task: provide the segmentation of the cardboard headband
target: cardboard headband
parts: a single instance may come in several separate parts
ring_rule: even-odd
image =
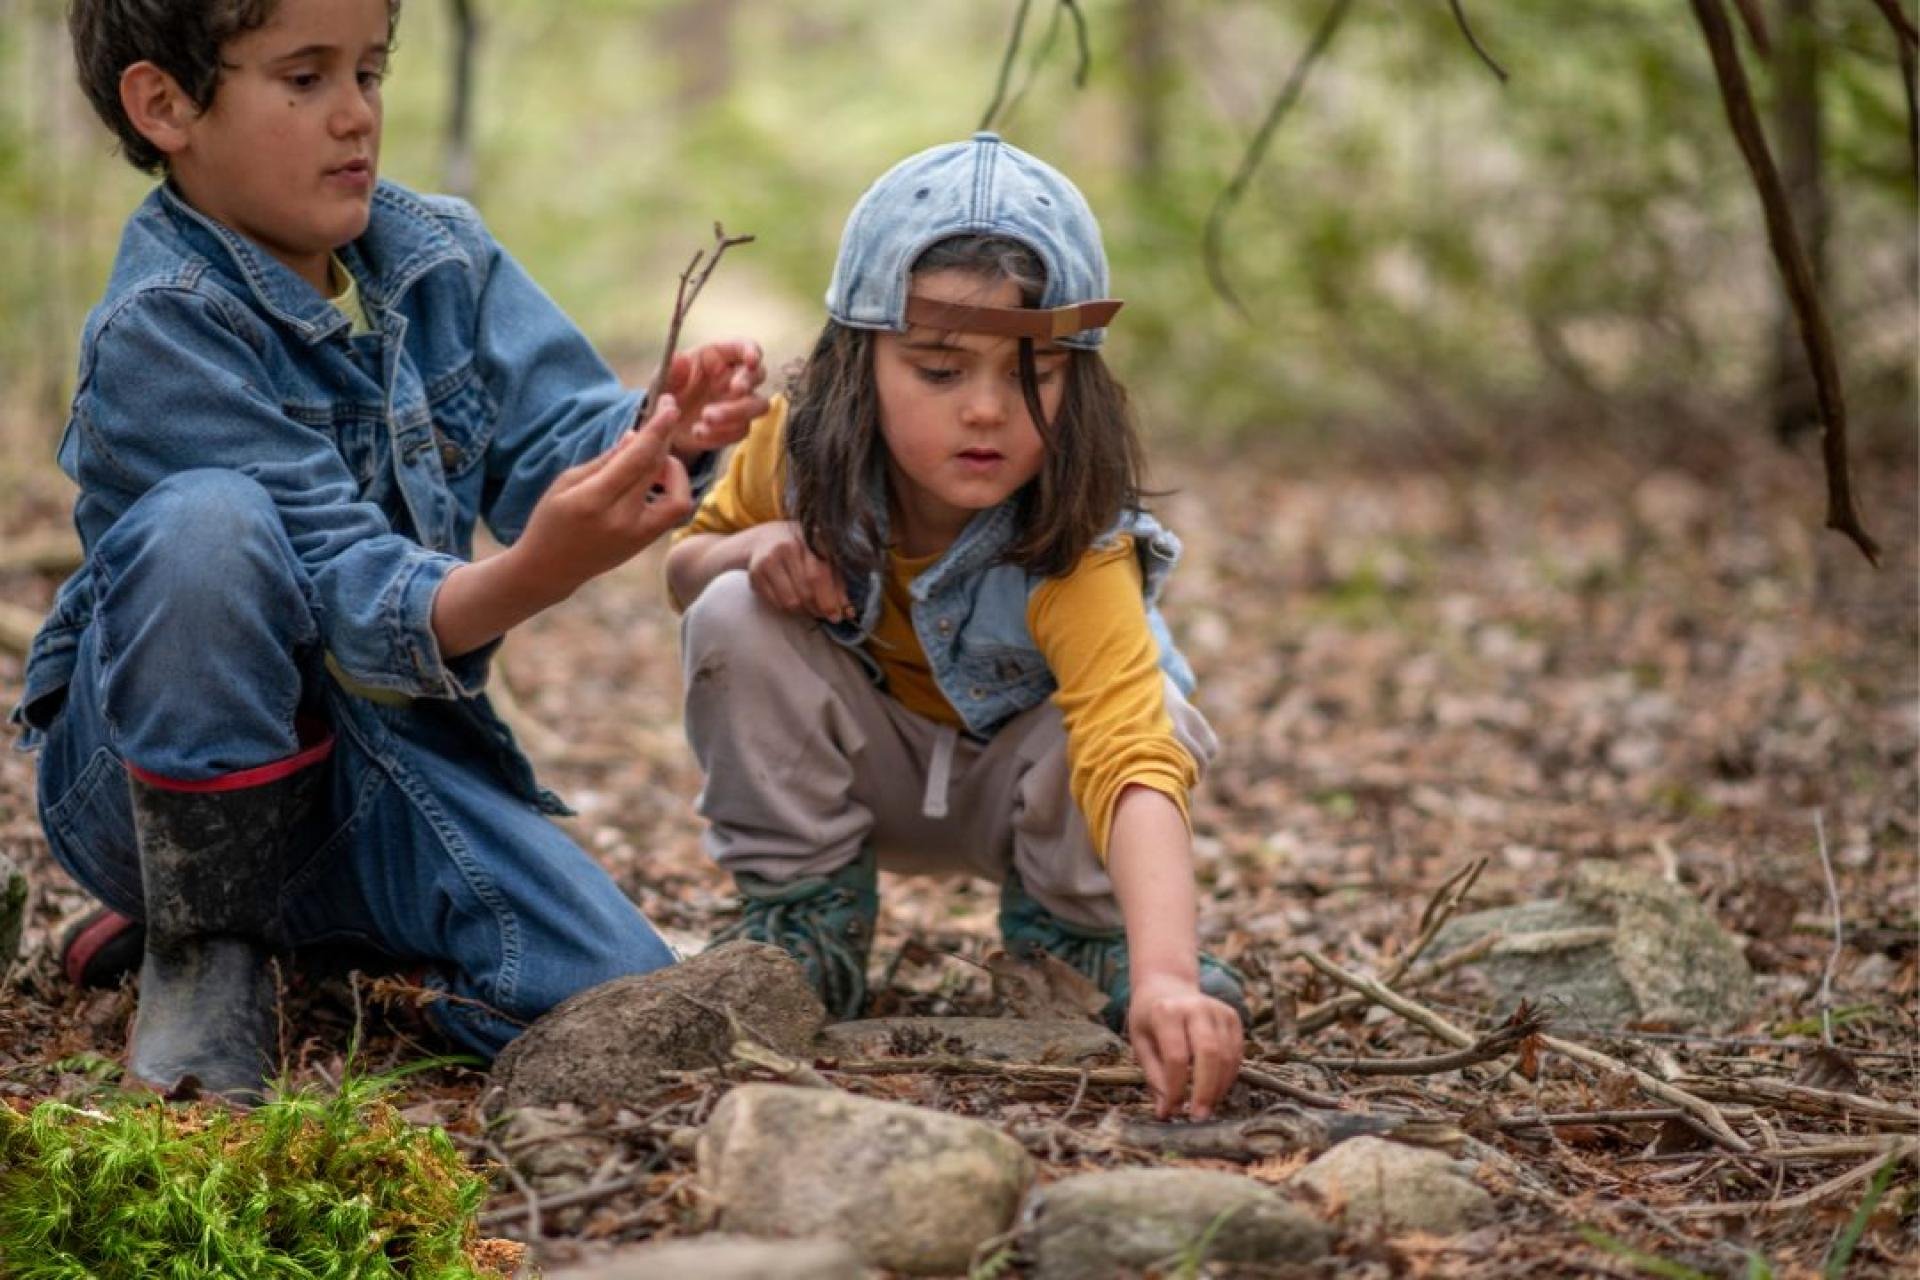
[[[909,323],[945,331],[1039,340],[1055,340],[1092,329],[1105,327],[1124,304],[1121,300],[1107,299],[1046,309],[973,306],[944,302],[918,296],[908,296],[903,318]]]

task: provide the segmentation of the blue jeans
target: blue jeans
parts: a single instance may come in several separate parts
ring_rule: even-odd
[[[324,673],[311,592],[273,504],[262,486],[236,472],[204,470],[177,474],[143,495],[92,549],[100,599],[63,706],[48,728],[39,766],[39,804],[53,855],[71,875],[113,909],[139,919],[145,910],[125,764],[178,780],[203,780],[285,759],[301,749],[295,718],[322,720],[335,736],[321,810],[305,830],[290,834],[278,941],[292,947],[351,941],[430,967],[429,983],[452,997],[432,1004],[431,1015],[452,1040],[489,1057],[555,1003],[591,985],[673,963],[672,951],[601,868],[499,773],[458,704],[433,699],[388,706],[349,694]]]

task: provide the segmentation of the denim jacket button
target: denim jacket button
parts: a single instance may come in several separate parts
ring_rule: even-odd
[[[938,632],[942,635],[948,635],[952,633],[953,629],[953,621],[949,618],[943,617],[938,620],[937,625]]]
[[[974,700],[980,700],[984,698],[985,692],[983,688],[979,686],[974,686],[969,691],[970,698]]]
[[[461,456],[459,448],[450,441],[443,441],[439,446],[439,456],[444,468],[451,469],[460,461]]]

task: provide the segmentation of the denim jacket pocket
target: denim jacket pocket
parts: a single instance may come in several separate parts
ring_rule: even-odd
[[[449,479],[460,476],[482,460],[493,434],[499,408],[469,361],[448,374],[433,380],[426,390],[429,410],[444,472]]]

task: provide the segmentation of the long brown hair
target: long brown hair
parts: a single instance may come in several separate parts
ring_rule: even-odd
[[[828,322],[804,365],[790,383],[786,447],[791,513],[809,546],[852,584],[881,569],[885,554],[872,495],[885,492],[886,458],[873,365],[873,332]],[[1005,559],[1042,576],[1063,576],[1124,511],[1141,506],[1144,460],[1130,399],[1097,352],[1069,347],[1059,413],[1049,422],[1041,407],[1030,340],[1021,341],[1020,374],[1025,399],[1046,447],[1041,472],[1015,495],[1019,529]],[[1044,268],[1029,248],[1006,238],[971,235],[940,240],[917,259],[913,271],[963,270],[991,281],[1008,278],[1020,287],[1024,306],[1036,306],[1044,284]]]

